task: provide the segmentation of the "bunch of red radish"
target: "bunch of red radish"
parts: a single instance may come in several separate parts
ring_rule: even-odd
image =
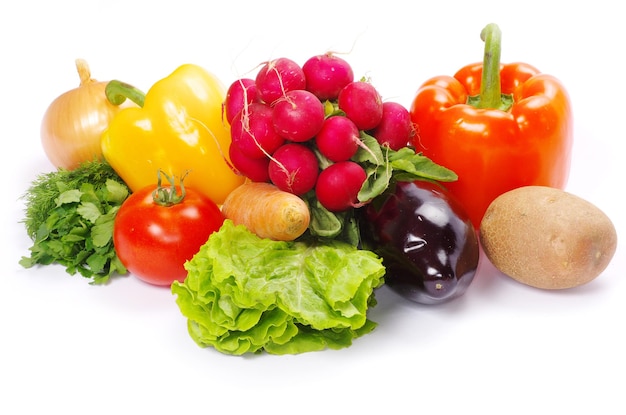
[[[282,190],[301,196],[313,190],[319,203],[331,212],[340,212],[359,205],[357,194],[368,177],[365,169],[356,161],[352,160],[360,147],[364,148],[362,133],[375,137],[379,144],[395,150],[408,145],[413,131],[408,110],[400,104],[393,102],[383,102],[381,96],[372,84],[364,80],[355,80],[352,68],[347,61],[331,53],[313,56],[301,66],[292,60],[284,57],[265,62],[254,79],[241,77],[229,86],[224,104],[224,114],[231,127],[231,142],[229,156],[235,169],[253,181],[270,182]]]

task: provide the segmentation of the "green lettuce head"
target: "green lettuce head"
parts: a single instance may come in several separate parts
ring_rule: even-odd
[[[182,313],[188,320],[188,330],[193,340],[202,347],[211,346],[223,353],[237,355],[264,351],[273,354],[293,354],[326,349],[340,349],[351,345],[354,339],[373,330],[376,324],[367,318],[367,309],[375,305],[374,289],[382,285],[385,269],[380,258],[373,253],[336,240],[323,243],[285,242],[259,238],[242,225],[236,226],[230,220],[226,220],[220,230],[214,233],[196,255],[184,265],[189,274],[183,283],[173,282],[172,292]]]

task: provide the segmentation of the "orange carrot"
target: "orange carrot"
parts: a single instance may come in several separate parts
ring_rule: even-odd
[[[275,240],[288,241],[294,240],[305,232],[310,222],[310,212],[306,203],[299,197],[293,194],[279,189],[272,184],[263,182],[246,182],[233,190],[226,198],[222,206],[222,211],[225,217],[232,220],[236,224],[242,224],[261,238],[267,238]]]

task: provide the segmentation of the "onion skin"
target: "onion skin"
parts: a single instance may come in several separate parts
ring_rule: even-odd
[[[108,82],[100,81],[91,78],[90,71],[86,61],[77,58],[76,65],[80,78],[80,86],[64,93],[52,102],[44,114],[40,130],[42,146],[47,157],[55,167],[72,170],[85,161],[90,161],[103,158],[100,141],[102,134],[114,116],[123,108],[137,105],[128,100],[120,106],[112,105],[107,99],[105,93],[105,88]]]

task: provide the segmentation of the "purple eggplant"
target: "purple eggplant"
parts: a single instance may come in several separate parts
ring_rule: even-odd
[[[476,230],[462,206],[440,185],[424,181],[397,182],[387,194],[381,196],[362,209],[360,223],[363,248],[374,251],[381,257],[386,268],[385,282],[391,289],[407,299],[423,304],[440,304],[461,296],[471,283],[478,267],[479,257],[479,244]]]

